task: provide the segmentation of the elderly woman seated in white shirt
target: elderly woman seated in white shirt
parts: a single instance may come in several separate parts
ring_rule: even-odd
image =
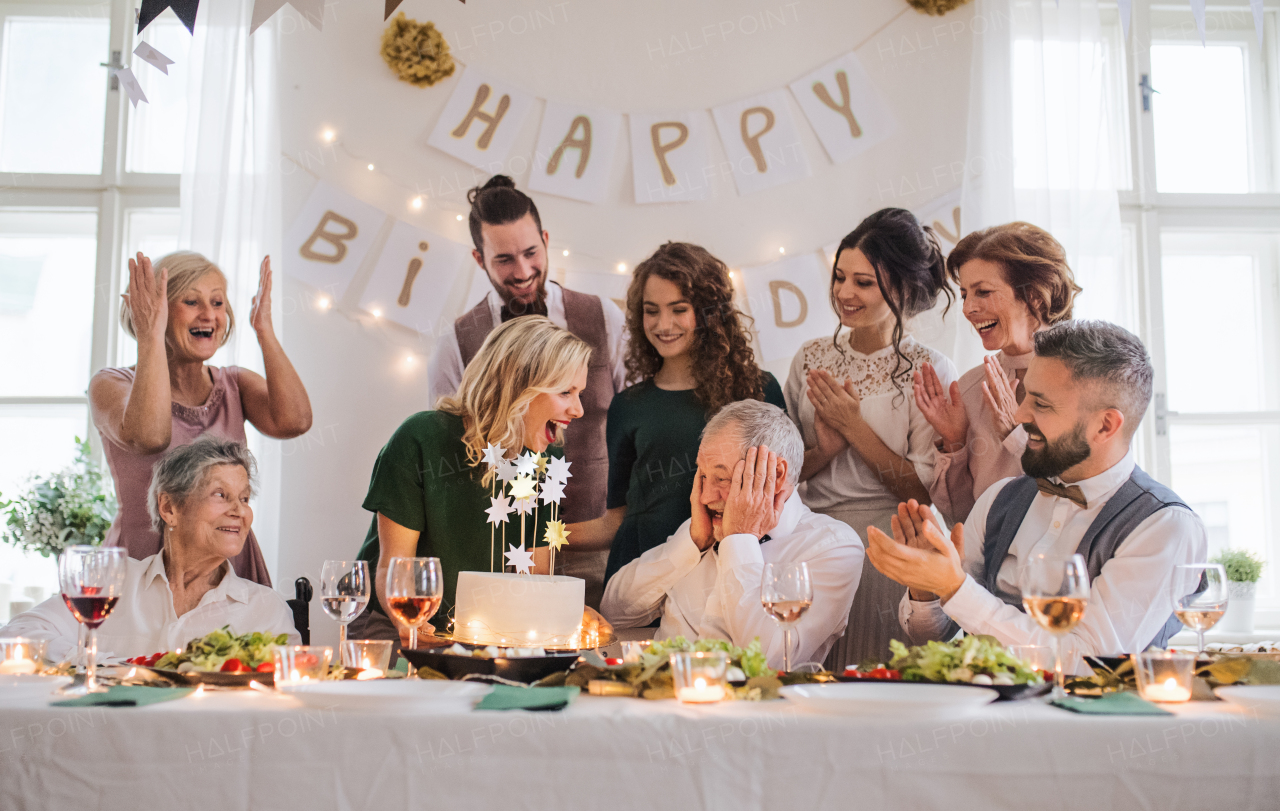
[[[807,563],[813,588],[812,606],[795,624],[796,647],[792,663],[821,662],[844,631],[861,574],[865,550],[858,536],[846,523],[809,511],[795,491],[805,451],[799,430],[779,407],[748,399],[726,405],[705,425],[697,456],[697,467],[691,499],[691,517],[668,540],[620,569],[607,583],[600,612],[617,628],[642,628],[661,615],[657,640],[674,637],[726,639],[742,647],[758,636],[771,668],[783,667],[784,630],[766,615],[761,602],[761,580],[765,564]]]
[[[259,631],[271,635],[288,633],[292,645],[300,643],[287,602],[273,590],[236,576],[228,560],[240,553],[249,535],[253,517],[251,503],[255,461],[243,444],[204,436],[193,443],[173,449],[156,464],[147,502],[154,527],[163,534],[163,551],[140,560],[130,559],[120,600],[99,630],[98,646],[104,655],[122,658],[184,648],[187,642],[227,625],[237,634]],[[77,646],[78,624],[59,595],[14,618],[3,630],[5,636],[25,636],[49,640],[48,656],[55,660],[70,658]]]

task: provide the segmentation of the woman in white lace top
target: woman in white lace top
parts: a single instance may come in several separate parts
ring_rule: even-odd
[[[848,523],[865,542],[868,525],[888,531],[899,502],[913,499],[928,504],[933,475],[936,434],[917,406],[913,392],[913,373],[929,362],[945,386],[958,376],[950,359],[905,335],[904,322],[934,306],[939,296],[954,297],[946,281],[944,261],[936,237],[907,210],[886,208],[870,216],[840,243],[832,275],[831,300],[842,325],[834,337],[807,341],[793,361],[784,393],[791,417],[801,429],[807,449],[801,476],[802,501],[812,509]],[[832,670],[869,659],[888,661],[888,640],[901,637],[896,610],[904,589],[868,565],[863,570],[844,637],[835,644],[825,663]]]

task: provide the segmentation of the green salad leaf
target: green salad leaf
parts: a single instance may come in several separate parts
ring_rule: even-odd
[[[190,664],[192,669],[203,671],[218,671],[227,660],[234,658],[238,659],[251,669],[273,660],[271,647],[287,644],[288,634],[270,636],[261,632],[233,635],[228,625],[199,638],[191,640],[182,652],[170,652],[156,662],[155,668],[175,670],[184,664]]]
[[[739,667],[747,679],[774,674],[767,664],[767,660],[758,637],[754,639],[745,647],[738,647],[724,639],[700,639],[692,642],[682,636],[654,642],[642,652],[640,681],[647,681],[664,666],[668,664],[671,653],[677,651],[690,651],[699,652],[724,651],[727,655],[730,666]]]
[[[893,655],[889,668],[900,670],[903,680],[960,683],[972,683],[977,676],[988,676],[995,684],[1029,684],[1042,682],[1041,674],[1028,663],[1012,655],[994,637],[982,635],[969,635],[955,642],[928,642],[924,645],[909,648],[896,639],[889,644]]]

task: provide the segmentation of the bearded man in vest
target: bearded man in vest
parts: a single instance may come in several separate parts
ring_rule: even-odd
[[[1035,352],[1024,381],[1026,396],[1014,416],[1030,437],[1022,459],[1024,476],[1001,480],[983,492],[964,525],[957,524],[946,539],[928,507],[908,501],[892,521],[893,539],[871,527],[868,557],[883,574],[908,587],[898,611],[901,624],[912,644],[951,638],[959,628],[970,634],[990,634],[1006,645],[1051,645],[1053,638],[1023,611],[1019,582],[1020,567],[1033,556],[1066,557],[1078,552],[1086,559],[1091,592],[1082,621],[1063,638],[1064,668],[1089,673],[1080,657],[1138,652],[1153,645],[1163,647],[1181,626],[1172,613],[1171,587],[1176,565],[1205,561],[1208,539],[1202,522],[1173,491],[1153,480],[1135,464],[1130,442],[1151,399],[1153,372],[1146,350],[1136,336],[1117,326],[1101,321],[1065,321],[1035,334]],[[1186,594],[1195,590],[1196,583],[1184,583]]]
[[[483,185],[469,191],[470,229],[474,245],[473,256],[494,289],[439,336],[429,367],[429,403],[456,392],[464,369],[478,351],[488,334],[499,324],[524,315],[543,315],[588,343],[592,348],[586,389],[580,394],[584,415],[564,430],[565,457],[572,465],[563,500],[562,519],[569,524],[595,519],[605,512],[608,469],[605,423],[612,396],[625,387],[625,317],[612,301],[573,291],[548,280],[548,236],[533,200],[515,188],[512,178],[497,174]],[[598,609],[608,550],[574,548],[571,536],[569,545],[562,550],[557,572],[586,580],[587,604]]]

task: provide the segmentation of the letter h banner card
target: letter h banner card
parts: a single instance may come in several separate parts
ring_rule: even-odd
[[[459,79],[428,140],[428,144],[473,166],[493,174],[509,172],[504,164],[526,117],[536,98],[507,84],[490,80],[474,68],[468,68]]]

